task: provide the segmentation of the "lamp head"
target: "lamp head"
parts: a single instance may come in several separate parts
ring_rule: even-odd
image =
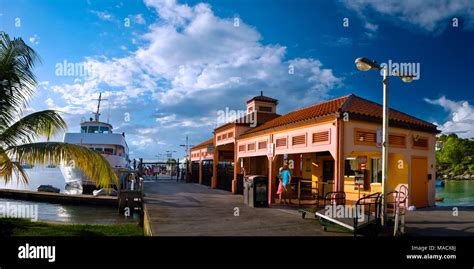
[[[412,76],[400,76],[400,78],[403,82],[408,83],[412,82],[414,79],[414,77]]]
[[[380,65],[379,67],[375,62],[363,57],[360,57],[355,60],[356,67],[361,71],[367,71],[371,69],[380,69]]]

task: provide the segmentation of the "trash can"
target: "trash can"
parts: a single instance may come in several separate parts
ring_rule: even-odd
[[[268,207],[268,179],[266,176],[258,175],[251,175],[245,177],[244,182],[244,203],[249,205],[251,207]]]
[[[244,178],[243,174],[237,174],[237,187],[236,194],[243,194],[243,182]]]

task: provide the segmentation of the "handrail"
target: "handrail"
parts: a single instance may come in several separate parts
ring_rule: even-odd
[[[373,212],[374,214],[374,218],[377,223],[380,219],[381,212],[382,196],[380,192],[377,192],[363,197],[359,199],[356,203],[356,208],[355,212],[356,216],[354,219],[354,233],[356,232],[358,225],[358,221],[360,216],[358,216],[359,212],[359,207],[364,206],[362,214],[366,214],[368,218],[366,223],[370,223],[370,219],[372,215]],[[374,206],[374,210],[372,213],[372,206]],[[365,207],[368,206],[368,213]]]

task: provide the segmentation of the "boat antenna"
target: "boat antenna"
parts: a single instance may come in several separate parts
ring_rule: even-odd
[[[100,111],[100,107],[101,101],[108,100],[106,99],[102,99],[101,95],[103,94],[101,92],[99,95],[99,99],[95,99],[98,100],[97,112],[93,113],[95,117],[95,121],[97,122],[99,121]]]
[[[110,103],[108,104],[107,115],[107,123],[109,123],[110,115]]]

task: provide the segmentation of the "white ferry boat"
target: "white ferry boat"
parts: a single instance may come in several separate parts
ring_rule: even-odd
[[[101,93],[98,100],[97,112],[93,113],[95,117],[87,121],[83,120],[80,125],[81,129],[81,133],[66,133],[63,142],[71,144],[75,144],[83,146],[102,154],[112,167],[117,174],[124,169],[130,169],[129,149],[125,139],[125,134],[113,133],[113,126],[107,122],[101,122],[99,118],[100,116],[100,106],[102,99]],[[68,164],[60,166],[61,171],[66,182],[66,193],[69,189],[86,194],[90,194],[96,188],[91,179],[87,178],[72,162]]]

